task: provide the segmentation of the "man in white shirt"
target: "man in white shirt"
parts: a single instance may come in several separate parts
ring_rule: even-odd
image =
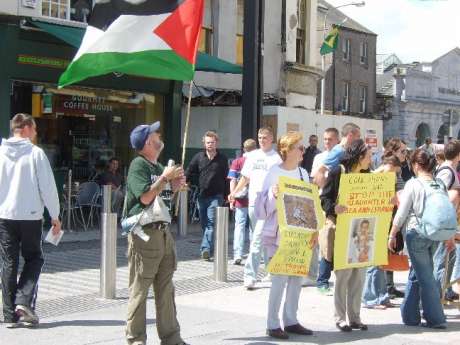
[[[354,140],[360,139],[360,127],[353,123],[346,123],[342,128],[341,133],[342,137],[341,141],[330,150],[324,159],[322,163],[315,173],[314,182],[316,184],[320,187],[324,186],[326,182],[326,173],[331,169],[335,167],[339,166],[341,160],[345,152],[347,147],[351,145]]]
[[[324,133],[323,136],[324,151],[316,156],[313,162],[311,178],[315,179],[314,178],[329,153],[339,142],[339,131],[335,128],[327,128]],[[319,292],[326,295],[332,295],[332,292],[329,286],[329,281],[333,267],[333,263],[328,261],[321,255],[319,262],[318,274],[316,282],[316,285]],[[325,176],[327,179],[327,170]],[[309,266],[312,268],[313,263]],[[310,274],[308,278],[311,278]]]
[[[243,167],[241,171],[241,178],[238,184],[229,196],[229,201],[234,202],[236,194],[249,183],[248,199],[249,199],[248,211],[250,222],[250,228],[252,233],[250,249],[245,265],[244,272],[244,286],[248,289],[254,289],[257,278],[257,275],[262,253],[264,254],[264,261],[266,265],[268,259],[263,248],[262,238],[263,220],[257,220],[254,211],[255,201],[257,194],[262,191],[263,183],[269,169],[273,166],[282,162],[277,152],[272,148],[273,140],[273,132],[271,128],[267,127],[259,128],[258,135],[259,149],[251,152],[247,156]]]
[[[15,114],[11,122],[12,137],[2,141],[0,148],[0,253],[3,261],[2,270],[2,286],[4,322],[8,328],[16,328],[22,323],[33,326],[38,325],[39,319],[35,311],[39,276],[44,263],[42,248],[42,220],[45,206],[51,216],[52,232],[55,236],[61,232],[61,224],[59,220],[59,200],[56,186],[51,166],[43,150],[32,143],[37,134],[35,121],[29,114]],[[25,261],[18,280],[19,259],[20,254]]]
[[[315,156],[313,161],[311,173],[311,177],[314,178],[320,167],[330,151],[331,151],[333,147],[339,143],[339,133],[337,129],[332,127],[328,128],[324,131],[323,138],[324,151]]]

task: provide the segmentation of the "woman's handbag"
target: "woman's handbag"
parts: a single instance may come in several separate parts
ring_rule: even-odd
[[[389,252],[388,255],[388,264],[386,265],[380,266],[381,269],[387,271],[405,271],[409,270],[409,264],[408,257],[405,255],[400,255],[393,253]]]

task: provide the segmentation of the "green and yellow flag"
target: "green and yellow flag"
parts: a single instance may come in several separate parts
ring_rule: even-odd
[[[325,39],[321,47],[320,52],[321,55],[325,55],[332,52],[337,48],[339,36],[339,26],[333,26],[332,30],[329,33]]]

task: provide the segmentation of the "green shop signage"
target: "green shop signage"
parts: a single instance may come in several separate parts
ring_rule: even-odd
[[[47,67],[60,69],[64,69],[69,65],[70,61],[62,59],[47,57],[20,54],[18,57],[17,62],[20,64],[36,65],[37,66]]]

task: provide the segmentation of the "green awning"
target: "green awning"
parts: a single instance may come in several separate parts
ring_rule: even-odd
[[[29,22],[39,28],[69,44],[77,48],[79,48],[85,32],[84,28],[61,25],[55,24],[35,20]],[[198,52],[195,70],[200,71],[236,74],[242,74],[242,67],[238,65],[229,62],[204,53]]]
[[[217,58],[213,56],[200,52],[198,52],[196,64],[195,69],[196,71],[217,72],[221,73],[242,74],[242,66],[234,64],[222,59]]]

